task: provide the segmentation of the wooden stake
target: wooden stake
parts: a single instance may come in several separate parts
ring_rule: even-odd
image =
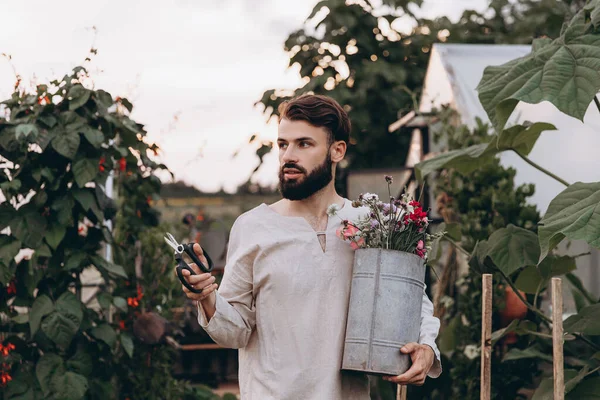
[[[492,274],[483,274],[482,279],[482,332],[481,353],[480,400],[491,400],[491,344],[492,322]]]
[[[397,400],[406,400],[407,398],[407,386],[403,385],[397,385]]]
[[[552,278],[552,325],[553,347],[553,362],[554,400],[564,400],[565,390],[564,374],[563,351],[563,307],[562,284],[562,280],[559,278]]]

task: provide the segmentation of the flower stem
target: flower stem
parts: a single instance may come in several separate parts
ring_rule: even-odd
[[[570,185],[568,182],[549,171],[534,162],[524,155],[513,149],[514,152],[518,155],[526,162],[535,168],[556,180],[566,186]]]
[[[445,234],[442,238],[447,241],[454,245],[455,247],[469,257],[469,258],[472,257],[472,254],[466,250],[459,244],[457,242],[450,238],[446,235]]]
[[[594,96],[594,101],[599,111],[600,111],[600,102],[597,97],[598,96]]]

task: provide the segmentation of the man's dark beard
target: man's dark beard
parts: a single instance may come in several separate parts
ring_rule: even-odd
[[[315,193],[322,189],[330,183],[332,179],[332,164],[329,151],[323,163],[315,168],[310,174],[306,175],[306,170],[298,165],[291,163],[284,164],[279,172],[279,190],[283,198],[291,200],[303,200],[311,196]],[[305,175],[304,179],[285,180],[284,170],[288,168],[296,169]]]

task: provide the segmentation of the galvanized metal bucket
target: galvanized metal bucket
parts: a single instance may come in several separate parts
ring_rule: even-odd
[[[421,312],[425,274],[424,260],[416,255],[405,252],[376,248],[356,249],[355,255],[342,365],[343,370],[359,371],[374,375],[400,375],[411,366],[410,356],[401,353],[399,348],[410,342],[418,342],[421,322]]]

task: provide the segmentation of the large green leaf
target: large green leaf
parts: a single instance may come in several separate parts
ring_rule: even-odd
[[[553,400],[553,377],[548,377],[543,379],[538,387],[535,392],[531,400]],[[569,369],[564,369],[564,378],[565,382],[573,378],[577,375],[577,371]]]
[[[84,346],[80,346],[77,350],[75,354],[66,362],[66,367],[70,370],[77,373],[85,376],[89,376],[92,372],[93,368],[93,363],[91,355],[86,351]]]
[[[591,335],[600,335],[600,302],[592,305],[585,307],[579,311],[579,313],[571,316],[565,320],[563,326],[565,332],[574,333],[581,333]]]
[[[73,293],[67,291],[60,296],[56,302],[55,306],[56,310],[48,315],[42,322],[41,326],[44,333],[54,342],[62,348],[68,347],[73,337],[77,332],[81,323],[83,315],[82,304]]]
[[[6,201],[0,204],[0,230],[2,230],[6,227],[12,225],[12,222],[17,216],[18,211],[8,202]]]
[[[505,354],[502,360],[504,362],[514,360],[526,359],[533,358],[538,358],[547,361],[552,362],[552,356],[537,349],[533,347],[529,347],[524,349],[513,348]]]
[[[68,347],[79,328],[80,322],[76,317],[70,314],[65,314],[57,311],[56,310],[43,319],[41,326],[42,331],[55,343],[59,346],[64,349]]]
[[[60,154],[67,158],[72,159],[74,158],[76,154],[80,144],[80,138],[79,134],[75,131],[64,131],[57,134],[54,138],[51,143],[53,148]]]
[[[31,337],[33,337],[37,331],[40,325],[42,318],[47,315],[54,311],[54,306],[50,298],[46,295],[37,296],[32,305],[29,321],[30,325],[30,329]]]
[[[13,224],[11,227],[13,235],[19,239],[24,245],[30,248],[36,248],[40,246],[46,231],[47,222],[45,218],[36,210],[26,206],[25,206],[20,210],[19,217],[15,220],[13,220]]]
[[[68,93],[67,97],[69,101],[69,110],[75,110],[79,108],[84,105],[88,101],[90,97],[91,91],[85,88],[81,84],[77,84],[72,86]]]
[[[81,189],[87,183],[93,180],[97,176],[98,172],[98,163],[95,159],[84,158],[77,161],[73,164],[73,172],[76,183]]]
[[[55,211],[55,214],[57,221],[63,225],[73,225],[73,209],[75,205],[75,200],[68,194],[56,200],[52,204],[51,209]]]
[[[62,225],[57,224],[53,224],[50,228],[46,233],[45,238],[46,242],[52,249],[56,249],[64,237],[66,233],[66,227]]]
[[[494,159],[497,154],[503,151],[512,150],[524,155],[528,155],[542,132],[556,129],[553,125],[545,123],[517,125],[503,131],[498,135],[491,136],[491,141],[487,143],[475,145],[462,149],[449,151],[433,158],[423,161],[415,165],[416,179],[421,180],[429,174],[435,171],[446,168],[452,168],[463,174],[468,174]]]
[[[51,353],[46,353],[38,360],[36,367],[36,375],[45,396],[49,397],[52,390],[52,380],[55,375],[61,375],[65,372],[63,360],[59,355]]]
[[[568,394],[566,398],[568,400],[600,400],[600,377],[596,376],[585,380],[580,383],[570,392]]]
[[[90,330],[91,335],[98,339],[104,341],[111,349],[115,345],[117,337],[115,330],[108,324],[104,323]]]
[[[600,182],[588,183],[576,182],[568,187],[550,202],[548,209],[539,224],[539,241],[541,250],[540,261],[557,245],[566,237],[572,240],[584,240],[592,246],[600,248]]]
[[[76,200],[86,211],[90,209],[93,203],[95,202],[94,195],[90,189],[83,188],[85,189],[74,189],[72,192],[73,196]]]
[[[588,4],[583,8],[586,12],[585,19],[587,21],[591,24],[597,29],[600,25],[600,0],[590,0]]]
[[[490,119],[497,130],[502,130],[519,101],[535,104],[548,100],[564,113],[582,120],[593,98],[600,90],[600,35],[594,32],[586,32],[586,15],[590,10],[581,10],[570,22],[557,40],[539,39],[534,41],[532,52],[527,56],[514,60],[503,65],[486,68],[482,79],[478,86],[479,98]],[[593,12],[598,12],[596,7]]]
[[[77,251],[68,256],[68,257],[65,263],[64,268],[67,270],[75,269],[80,267],[87,259],[87,254],[81,251]]]
[[[89,126],[85,126],[84,128],[83,126],[82,132],[87,141],[91,144],[96,148],[100,147],[104,141],[104,134],[100,131]]]
[[[134,346],[133,338],[132,337],[129,333],[123,332],[120,335],[120,341],[123,348],[130,358],[133,356]]]
[[[563,275],[576,269],[576,263],[574,258],[566,256],[559,257],[553,256],[548,256],[537,266],[530,266],[525,268],[519,275],[515,283],[516,287],[526,293],[535,294],[538,289],[543,289],[552,277]]]
[[[0,262],[8,266],[10,263],[19,252],[21,247],[21,242],[13,237],[6,235],[0,235]]]
[[[122,266],[112,263],[106,260],[99,256],[95,255],[91,257],[92,263],[98,268],[102,269],[112,274],[124,278],[128,278],[127,274]]]
[[[524,267],[531,265],[536,265],[538,260],[540,251],[537,236],[531,231],[509,224],[506,228],[502,228],[494,232],[488,239],[486,255],[490,257],[496,266],[507,276]]]
[[[88,381],[83,375],[68,371],[61,375],[56,374],[52,377],[51,386],[53,392],[56,399],[67,400],[80,400],[84,397],[88,389]]]
[[[16,127],[16,137],[17,141],[20,137],[28,138],[31,134],[32,138],[32,139],[36,137],[37,137],[39,131],[35,124],[21,124]]]

